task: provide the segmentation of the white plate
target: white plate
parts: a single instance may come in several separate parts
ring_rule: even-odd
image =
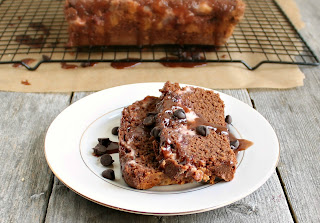
[[[254,145],[246,151],[239,154],[237,158],[239,162],[234,179],[230,182],[221,182],[214,185],[195,183],[190,184],[155,187],[148,190],[137,190],[127,186],[121,176],[118,154],[112,154],[114,161],[113,167],[117,178],[113,181],[102,178],[100,173],[107,168],[100,165],[99,158],[92,156],[92,149],[97,143],[97,137],[108,137],[117,142],[116,137],[111,134],[111,129],[119,124],[122,108],[149,95],[160,96],[158,89],[162,88],[164,83],[141,83],[110,88],[90,95],[78,101],[67,108],[53,121],[48,130],[45,142],[45,153],[48,164],[55,175],[68,187],[80,195],[92,201],[108,207],[129,212],[154,215],[178,215],[202,212],[228,205],[250,194],[260,187],[272,174],[277,164],[279,156],[279,143],[274,131],[266,119],[255,110],[246,104],[228,95],[218,92],[225,103],[225,114],[231,115],[233,119],[233,133],[240,133],[241,137],[253,141]]]

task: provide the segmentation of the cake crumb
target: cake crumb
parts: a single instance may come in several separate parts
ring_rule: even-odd
[[[21,84],[26,85],[31,85],[31,83],[27,80],[23,80],[22,79]]]

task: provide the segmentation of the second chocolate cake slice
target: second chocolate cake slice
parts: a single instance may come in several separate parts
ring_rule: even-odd
[[[147,189],[154,186],[176,184],[183,184],[193,181],[192,177],[186,178],[183,176],[175,178],[171,178],[165,175],[163,171],[159,169],[159,163],[154,152],[150,133],[154,124],[154,120],[156,105],[159,101],[160,98],[148,96],[144,100],[138,101],[123,109],[119,133],[119,155],[122,174],[124,179],[129,186],[139,189]]]
[[[152,130],[154,151],[160,164],[160,168],[168,176],[172,179],[191,178],[198,182],[202,181],[212,183],[218,178],[228,181],[233,179],[236,168],[237,160],[234,152],[230,147],[228,132],[225,121],[224,112],[224,104],[218,95],[212,91],[199,88],[189,87],[180,88],[179,84],[173,84],[167,82],[161,91],[160,101],[157,106],[156,126]]]

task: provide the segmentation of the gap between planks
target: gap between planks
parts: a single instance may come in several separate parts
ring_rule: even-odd
[[[47,213],[49,205],[49,201],[52,194],[54,185],[54,181],[55,175],[52,173],[50,180],[50,183],[48,189],[49,187],[48,191],[48,195],[49,193],[46,203],[47,201],[47,205],[45,210],[45,214],[42,222],[44,223],[46,220]]]
[[[282,179],[280,172],[278,168],[276,168],[276,172],[278,177],[283,191],[289,208],[290,212],[291,215],[294,222],[296,223],[298,222],[297,217],[294,211],[288,195],[286,190],[284,181]]]
[[[74,92],[71,92],[70,98],[69,101],[69,107],[72,103],[73,97],[74,96]]]

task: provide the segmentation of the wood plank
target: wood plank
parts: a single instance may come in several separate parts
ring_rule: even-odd
[[[262,113],[270,122],[273,126],[279,138],[281,151],[280,162],[278,166],[279,173],[282,179],[288,198],[297,221],[300,222],[320,222],[320,181],[319,148],[320,136],[319,132],[320,120],[320,93],[319,89],[320,83],[320,67],[305,67],[301,66],[300,68],[306,76],[303,87],[287,90],[250,90],[250,95],[253,100],[258,111]],[[296,0],[301,11],[302,17],[306,24],[306,28],[301,31],[302,35],[315,51],[318,56],[320,55],[320,47],[319,40],[320,32],[319,27],[320,17],[319,13],[320,9],[319,1],[315,0],[306,1],[300,0]]]
[[[320,48],[319,39],[320,31],[318,27],[320,20],[320,16],[319,12],[320,8],[319,1],[317,0],[308,0],[307,2],[304,0],[294,0],[296,1],[302,16],[302,20],[304,21],[306,25],[304,29],[300,30],[299,31],[309,45],[310,45],[311,49],[315,51],[318,57],[320,56]]]
[[[292,222],[292,218],[290,214],[288,206],[277,175],[275,173],[261,188],[251,195],[237,202],[226,207],[211,211],[194,215],[167,217],[162,217],[146,216],[130,214],[103,207],[93,203],[77,195],[73,192],[69,190],[56,179],[50,200],[47,213],[46,222],[60,222],[63,220],[81,222],[93,221],[96,222],[104,222],[121,221],[125,222],[132,221],[155,222],[159,220],[161,222],[212,222],[213,220],[219,222],[257,222],[261,221],[270,222]],[[241,100],[250,105],[251,103],[248,93],[244,90],[223,90],[222,92],[233,96]],[[92,93],[85,93],[75,93],[72,102]],[[83,213],[80,218],[80,213]],[[277,206],[277,208],[272,207]]]
[[[43,222],[45,216],[48,200],[51,192],[53,176],[45,160],[43,147],[45,135],[48,127],[52,121],[69,103],[70,94],[32,94],[5,92],[0,92],[0,96],[1,100],[0,107],[1,120],[0,125],[0,180],[1,184],[0,189],[0,222]]]

